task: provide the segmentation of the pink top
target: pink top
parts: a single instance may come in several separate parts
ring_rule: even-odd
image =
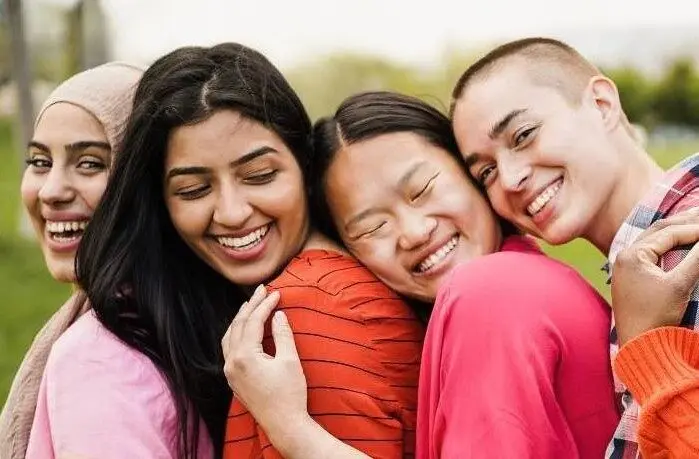
[[[443,283],[431,316],[423,349],[418,402],[417,459],[471,458],[601,459],[619,418],[614,401],[613,386],[608,350],[609,306],[577,272],[540,252],[530,238],[510,237],[505,242],[501,252],[485,256],[455,267]]]
[[[153,363],[144,355],[126,345],[104,327],[90,311],[77,320],[56,342],[51,350],[40,387],[37,408],[28,445],[27,459],[50,459],[58,457],[101,458],[176,458],[178,427],[175,405],[165,381]],[[199,458],[208,459],[214,457],[211,441],[202,423],[199,444]]]

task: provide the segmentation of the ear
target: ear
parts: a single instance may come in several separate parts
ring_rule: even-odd
[[[585,93],[587,99],[598,112],[604,124],[610,131],[616,128],[624,118],[623,111],[617,88],[614,82],[608,78],[602,75],[594,75],[589,81]]]

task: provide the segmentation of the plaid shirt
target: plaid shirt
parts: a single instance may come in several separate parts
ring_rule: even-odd
[[[620,251],[631,245],[638,236],[654,222],[699,205],[699,152],[689,157],[667,172],[661,181],[655,185],[653,189],[635,208],[618,231],[612,243],[609,254],[608,267],[612,267]],[[623,410],[621,421],[606,452],[606,459],[629,459],[640,458],[636,436],[639,412],[639,407],[625,387],[615,376],[615,390],[620,397]],[[681,325],[699,330],[699,323],[697,319],[697,310],[699,306],[699,286],[693,292]],[[687,255],[688,249],[678,249],[669,252],[662,257],[660,266],[667,271],[676,266]],[[613,326],[610,336],[610,346],[612,361],[619,350],[615,328]]]

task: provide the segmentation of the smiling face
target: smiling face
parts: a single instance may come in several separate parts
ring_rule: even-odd
[[[107,183],[111,161],[111,151],[103,126],[86,110],[68,103],[57,103],[47,108],[38,123],[27,151],[27,167],[24,173],[21,186],[22,199],[36,232],[48,269],[54,278],[63,282],[75,282],[74,259],[84,230],[103,195]]]
[[[593,77],[581,96],[580,103],[571,102],[557,88],[533,82],[528,76],[523,65],[509,64],[470,84],[456,103],[453,119],[454,130],[461,151],[469,165],[470,172],[485,189],[496,212],[522,229],[553,244],[561,244],[590,234],[597,217],[603,214],[624,169],[609,134],[613,116],[620,107],[614,105],[615,88],[604,77]]]
[[[497,251],[501,241],[501,233],[496,218],[485,199],[471,183],[457,161],[446,152],[413,133],[402,132],[382,135],[345,146],[337,153],[326,174],[326,194],[333,218],[343,240],[351,252],[387,285],[401,294],[429,302],[434,301],[441,281],[454,265],[479,256]]]
[[[308,233],[309,225],[305,193],[301,171],[292,153],[278,136],[260,123],[246,119],[235,111],[223,110],[198,123],[176,128],[171,134],[168,144],[165,167],[165,199],[174,227],[185,242],[201,259],[232,282],[245,286],[252,286],[266,281],[287,264],[290,259],[300,251]]]

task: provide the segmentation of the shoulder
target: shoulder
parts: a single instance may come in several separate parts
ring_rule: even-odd
[[[304,252],[294,258],[281,275],[270,284],[270,288],[278,290],[282,294],[280,304],[287,306],[299,303],[309,304],[310,301],[317,306],[325,305],[337,313],[360,314],[364,305],[375,309],[384,305],[399,311],[409,310],[401,298],[384,284],[364,266],[354,258],[335,252],[314,250]]]
[[[454,268],[441,287],[434,310],[442,309],[442,314],[460,303],[483,304],[493,309],[499,304],[527,305],[532,303],[556,305],[562,302],[589,301],[599,303],[604,302],[595,289],[574,269],[539,252],[502,251],[477,258]]]
[[[163,377],[153,363],[143,354],[125,344],[101,324],[93,312],[89,311],[81,317],[64,332],[52,347],[46,366],[46,375],[48,383],[63,390],[83,391],[84,395],[99,392],[100,397],[108,397],[110,393],[124,391],[136,394],[133,400],[151,397],[153,401],[164,399],[169,401],[169,392]]]

